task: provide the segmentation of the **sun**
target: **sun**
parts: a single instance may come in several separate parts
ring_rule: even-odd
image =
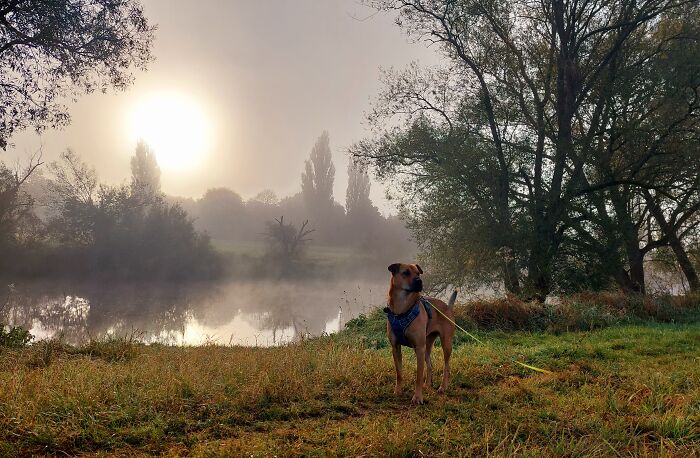
[[[168,92],[152,93],[141,100],[133,107],[130,117],[130,136],[133,141],[144,140],[154,152],[160,167],[169,170],[187,170],[201,162],[209,143],[209,124],[203,112],[195,101],[183,94]]]

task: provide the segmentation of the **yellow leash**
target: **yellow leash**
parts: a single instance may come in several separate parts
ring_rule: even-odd
[[[435,310],[451,323],[458,329],[482,345],[486,346],[486,344],[475,336],[467,331],[450,318],[443,313],[440,309],[434,306],[431,302],[424,298],[425,301]],[[535,371],[542,373],[553,374],[553,372],[541,368],[523,363],[512,358],[511,361],[521,366],[529,369]]]

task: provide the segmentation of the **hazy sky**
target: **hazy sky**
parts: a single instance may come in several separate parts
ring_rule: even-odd
[[[135,73],[135,84],[124,93],[88,95],[69,107],[73,123],[64,130],[44,132],[39,138],[32,131],[19,134],[12,139],[17,148],[5,154],[10,158],[33,151],[43,144],[45,160],[53,160],[65,148],[70,147],[95,166],[102,181],[113,183],[125,181],[129,175],[129,159],[135,146],[130,127],[136,107],[155,93],[165,92],[179,94],[196,104],[205,119],[209,140],[197,164],[180,170],[171,170],[162,163],[162,190],[171,195],[199,197],[210,187],[227,186],[247,198],[266,188],[272,188],[282,197],[300,190],[300,174],[315,140],[325,128],[329,131],[336,170],[335,199],[344,204],[346,183],[347,147],[368,133],[364,118],[379,87],[380,67],[403,67],[414,59],[428,65],[437,61],[434,51],[410,42],[393,22],[394,17],[374,13],[354,0],[210,0],[204,1],[144,0],[145,13],[158,28],[154,52],[156,58],[147,71]],[[383,190],[375,184],[371,195],[384,211],[389,209],[382,202]]]

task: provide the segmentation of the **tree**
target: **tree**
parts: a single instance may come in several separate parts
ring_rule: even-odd
[[[325,130],[317,140],[311,152],[309,159],[305,161],[305,169],[301,176],[302,182],[302,193],[308,209],[321,221],[327,216],[334,203],[333,196],[333,187],[335,171],[329,144],[329,135]]]
[[[2,113],[0,124],[0,146],[4,149],[15,131],[31,127],[39,130],[66,125],[70,119],[62,100],[95,91],[104,91],[111,87],[121,89],[130,84],[132,68],[145,69],[151,58],[151,49],[155,28],[149,24],[137,0],[4,0],[0,4],[0,106]]]
[[[309,222],[306,220],[298,229],[293,223],[284,223],[284,215],[278,219],[276,217],[273,222],[266,222],[267,229],[266,236],[270,243],[270,249],[271,253],[281,264],[283,271],[291,267],[292,263],[299,260],[303,252],[306,243],[310,241],[309,235],[315,230],[307,228]]]
[[[71,275],[104,274],[119,278],[146,280],[198,278],[210,278],[220,273],[220,264],[207,235],[199,233],[194,229],[192,220],[179,204],[169,205],[161,194],[150,195],[146,205],[140,192],[134,192],[133,185],[110,186],[98,183],[94,169],[86,164],[73,152],[69,150],[61,155],[61,160],[50,165],[53,214],[47,227],[53,243],[43,248],[52,255],[53,263],[38,258],[43,264],[33,266],[33,270],[41,269],[52,274]]]
[[[97,175],[95,168],[86,164],[72,149],[67,149],[65,152],[61,153],[58,161],[53,161],[48,168],[52,175],[52,179],[49,183],[49,189],[53,206],[60,206],[71,200],[77,201],[86,204],[92,204],[98,186]]]
[[[436,44],[449,63],[443,68],[424,71],[414,65],[402,73],[390,72],[370,119],[380,134],[355,146],[354,153],[371,161],[382,176],[399,178],[402,205],[422,237],[423,251],[434,250],[445,256],[454,253],[445,269],[456,282],[477,274],[499,276],[507,291],[542,300],[556,287],[557,266],[566,259],[571,247],[591,224],[591,212],[612,223],[601,227],[618,233],[607,239],[621,242],[624,256],[638,278],[640,258],[633,245],[638,238],[629,203],[640,188],[653,187],[654,170],[672,142],[692,125],[697,102],[697,80],[683,77],[693,73],[693,59],[685,60],[691,71],[674,74],[680,67],[668,64],[667,58],[677,47],[697,43],[699,34],[690,25],[697,16],[698,2],[652,1],[640,3],[632,0],[565,2],[509,2],[438,0],[381,0],[371,3],[381,9],[399,11],[399,22],[409,33]],[[662,77],[646,81],[642,78],[657,70]],[[686,109],[675,112],[667,109],[685,104]],[[639,146],[643,147],[638,156],[631,153]],[[653,130],[647,123],[654,118]]]
[[[137,144],[135,154],[131,159],[131,191],[133,195],[137,196],[144,202],[148,202],[152,201],[154,197],[161,195],[161,188],[160,179],[161,173],[155,154],[142,139]]]
[[[370,191],[370,183],[369,176],[367,172],[367,167],[356,160],[351,159],[348,168],[348,185],[346,195],[346,211],[348,215],[373,206],[369,195]]]
[[[592,186],[605,192],[588,193],[588,207],[573,224],[579,240],[587,238],[586,245],[594,249],[608,265],[614,265],[616,282],[626,291],[645,292],[645,258],[647,254],[673,243],[679,264],[688,266],[680,269],[692,277],[691,266],[672,232],[677,231],[681,236],[689,228],[680,229],[696,211],[692,189],[697,175],[698,105],[700,42],[697,5],[690,8],[670,9],[634,40],[627,43],[613,62],[604,83],[593,89],[602,103],[600,128],[590,149],[592,160],[584,177]],[[600,236],[590,238],[591,224],[598,228]],[[664,225],[665,216],[673,220],[673,225]],[[661,207],[667,214],[659,220]],[[672,233],[664,233],[662,226]]]
[[[5,252],[6,245],[11,242],[16,238],[18,227],[22,219],[26,217],[30,212],[33,204],[33,198],[23,191],[22,187],[42,163],[40,153],[31,158],[26,167],[16,170],[11,170],[2,163],[0,163],[0,250]]]
[[[231,239],[240,234],[241,230],[244,208],[243,200],[239,194],[227,188],[213,188],[208,190],[205,194],[198,202],[197,224],[200,228],[204,229],[211,235],[216,238]]]
[[[269,189],[264,189],[264,190],[255,195],[250,201],[258,202],[264,205],[270,206],[274,206],[278,205],[280,201],[277,195],[273,190]]]
[[[375,254],[385,251],[387,241],[386,237],[382,237],[387,221],[382,217],[377,208],[373,205],[369,195],[370,191],[370,181],[367,169],[367,165],[352,157],[348,167],[348,185],[346,193],[346,214],[344,220],[344,231],[346,240],[355,244],[366,252]]]
[[[98,177],[95,169],[87,164],[73,150],[69,149],[60,154],[60,159],[49,164],[48,168],[51,174],[51,179],[48,183],[51,233],[61,243],[68,245],[88,246],[94,242],[96,218],[95,203],[98,199],[99,191]]]

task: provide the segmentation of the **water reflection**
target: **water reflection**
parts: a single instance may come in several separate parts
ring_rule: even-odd
[[[62,335],[66,342],[75,344],[108,335],[122,336],[136,333],[143,341],[182,345],[196,345],[208,342],[226,344],[267,346],[292,341],[301,336],[335,332],[349,319],[384,301],[385,286],[356,281],[330,282],[298,281],[248,281],[223,284],[136,284],[25,282],[8,286],[6,296],[0,300],[0,322],[23,326],[39,339]]]

